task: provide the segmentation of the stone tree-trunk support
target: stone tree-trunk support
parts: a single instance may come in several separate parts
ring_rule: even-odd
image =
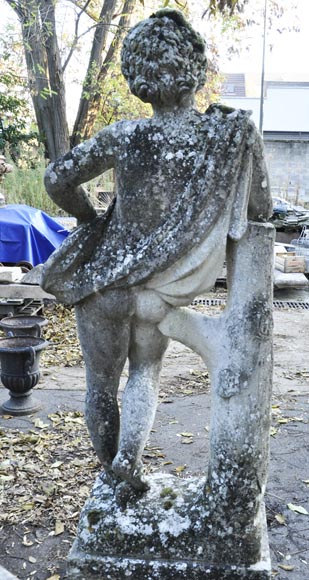
[[[150,489],[136,501],[133,497],[121,505],[108,485],[98,478],[93,491],[82,512],[78,535],[69,557],[71,578],[90,580],[123,580],[131,577],[135,580],[206,580],[265,580],[270,578],[270,564],[263,497],[266,480],[269,446],[270,402],[272,382],[272,269],[274,230],[271,225],[249,222],[247,232],[239,242],[228,241],[227,255],[229,296],[227,307],[220,316],[209,317],[185,308],[172,310],[159,326],[162,333],[187,345],[202,356],[210,372],[212,388],[212,405],[209,464],[207,477],[180,480],[173,476],[160,474],[149,478]]]

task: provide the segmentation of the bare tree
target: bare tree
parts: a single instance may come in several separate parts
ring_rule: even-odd
[[[17,14],[20,21],[30,90],[39,132],[44,145],[47,159],[54,160],[70,148],[71,143],[69,133],[66,110],[66,98],[65,94],[64,71],[79,41],[79,23],[82,14],[91,8],[91,0],[81,2],[77,0],[73,2],[77,10],[75,25],[75,33],[71,48],[62,64],[57,36],[55,11],[57,2],[53,0],[5,0]],[[72,143],[76,143],[82,138],[88,137],[92,132],[100,102],[100,96],[104,79],[108,71],[109,64],[115,60],[123,32],[130,22],[130,18],[137,0],[125,0],[121,14],[113,26],[114,33],[110,45],[106,45],[116,7],[116,0],[104,0],[101,7],[99,18],[93,20],[94,36],[83,93],[74,128]]]
[[[69,148],[69,134],[66,115],[65,91],[57,37],[55,33],[55,8],[53,0],[33,0],[23,1],[7,0],[8,4],[12,7],[18,16],[21,25],[24,49],[30,90],[39,131],[43,140],[48,158],[53,159]]]
[[[130,24],[131,17],[137,4],[144,0],[123,0],[122,10],[115,15],[119,0],[72,0],[68,0],[76,7],[75,30],[70,50],[62,63],[57,35],[55,11],[60,0],[5,0],[17,15],[21,25],[24,50],[28,74],[29,85],[39,132],[45,147],[46,158],[54,160],[74,145],[91,136],[104,96],[104,84],[111,64],[115,62],[123,34]],[[94,28],[93,41],[78,111],[71,138],[70,138],[67,119],[64,72],[83,33],[79,32],[81,16],[86,13],[92,18],[93,24],[90,29]],[[248,0],[205,0],[205,12],[212,14],[219,12],[231,13],[242,8]],[[94,16],[99,6],[99,17]]]
[[[100,22],[95,32],[92,48],[89,60],[87,72],[83,86],[83,91],[72,135],[72,145],[77,145],[81,140],[91,137],[96,119],[97,113],[101,106],[104,93],[104,82],[108,73],[109,67],[115,60],[123,33],[129,26],[131,17],[137,0],[125,0],[121,17],[112,42],[106,52],[106,45],[108,29],[104,24],[110,17],[115,8],[116,0],[106,0],[103,5],[100,16]]]

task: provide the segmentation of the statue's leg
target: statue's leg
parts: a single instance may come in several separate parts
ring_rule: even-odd
[[[111,464],[117,452],[119,436],[119,412],[117,400],[117,394],[120,378],[128,353],[130,330],[130,298],[128,294],[119,291],[102,294],[97,293],[75,306],[80,341],[86,368],[87,389],[86,402],[86,421],[94,448],[108,475],[113,475]]]
[[[157,327],[155,314],[162,315],[161,305],[166,312],[164,304],[155,304],[155,297],[150,307],[146,311],[145,320],[143,316],[143,308],[138,304],[136,316],[132,323],[129,354],[129,377],[122,400],[121,427],[120,434],[119,451],[113,462],[113,470],[120,478],[129,482],[134,488],[142,490],[147,488],[147,484],[142,476],[142,454],[154,421],[157,405],[161,369],[163,356],[168,344],[168,339],[161,334]],[[150,293],[145,293],[146,300]],[[158,310],[156,310],[153,306],[159,306]]]

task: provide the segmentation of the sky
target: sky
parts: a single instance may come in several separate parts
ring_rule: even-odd
[[[309,66],[308,62],[309,46],[309,0],[277,0],[280,5],[285,8],[283,20],[272,19],[272,30],[268,30],[266,38],[265,71],[265,79],[270,80],[296,80],[309,81]],[[257,16],[260,21],[261,25],[248,27],[243,35],[241,52],[232,58],[227,59],[227,46],[224,42],[224,36],[220,36],[219,46],[221,50],[220,71],[226,73],[252,72],[257,78],[261,76],[262,62],[263,38],[263,16],[264,0],[248,0],[248,16],[253,7],[260,6]],[[202,19],[201,16],[205,9],[205,0],[189,0],[191,9],[195,9],[194,25],[207,37],[208,33],[206,19]],[[0,34],[4,26],[11,20],[16,21],[12,11],[4,0],[0,0]],[[79,97],[79,90],[72,80],[68,88],[68,92],[72,89],[70,115],[74,120]],[[77,70],[84,74],[84,70],[81,71],[80,62],[81,55],[78,53],[78,67],[72,62],[74,68],[71,79],[78,76]],[[298,32],[286,30],[280,34],[276,29],[292,25],[300,27]],[[296,9],[290,10],[292,5],[296,5]],[[152,1],[146,0],[145,7]]]
[[[278,0],[279,5],[285,8],[285,15],[281,21],[272,20],[272,31],[267,31],[266,42],[265,69],[268,75],[279,73],[292,74],[303,74],[309,78],[309,65],[306,58],[309,52],[309,0]],[[224,42],[220,41],[222,55],[221,60],[221,69],[225,72],[243,72],[260,70],[262,61],[263,35],[263,12],[264,0],[249,0],[247,10],[250,17],[250,9],[260,4],[262,8],[258,14],[261,22],[261,27],[248,27],[243,36],[243,51],[232,59],[227,58]],[[7,22],[13,18],[13,12],[4,0],[0,0],[0,31]],[[196,5],[197,22],[202,33],[203,23],[200,17],[205,8],[205,0],[191,0],[191,7]],[[300,26],[299,32],[285,31],[281,34],[275,31],[279,26],[292,24]],[[291,5],[296,5],[296,10],[291,10]],[[247,51],[248,44],[252,48]]]
[[[279,74],[284,74],[290,80],[294,80],[293,76],[300,75],[309,81],[309,66],[308,62],[309,44],[309,0],[281,0],[280,4],[286,7],[286,15],[282,20],[282,24],[287,25],[292,23],[299,27],[299,31],[284,31],[280,34],[277,30],[280,25],[280,21],[273,20],[272,27],[272,32],[268,30],[266,36],[265,69],[267,76],[271,76]],[[262,63],[263,41],[263,11],[261,11],[261,27],[254,29],[248,28],[244,42],[244,47],[248,41],[251,45],[251,50],[244,49],[241,54],[230,60],[222,56],[221,67],[225,72],[250,72],[260,70]],[[290,11],[288,7],[295,3],[296,8]]]

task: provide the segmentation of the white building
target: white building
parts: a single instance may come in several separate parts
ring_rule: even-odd
[[[287,198],[294,203],[303,203],[309,206],[309,82],[296,82],[266,81],[263,103],[263,136],[273,195],[274,194]],[[240,108],[252,111],[252,116],[258,128],[260,123],[260,116],[261,98],[257,96],[246,96],[249,92],[245,75],[226,75],[221,101],[234,108]]]

